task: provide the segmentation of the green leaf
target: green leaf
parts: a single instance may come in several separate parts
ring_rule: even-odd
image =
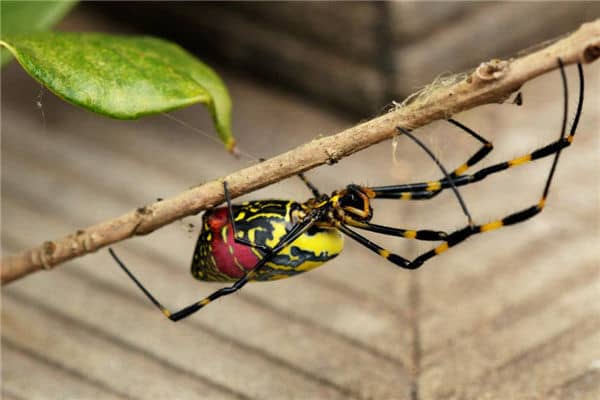
[[[166,112],[197,103],[204,103],[211,113],[220,137],[230,152],[234,149],[235,142],[231,132],[231,101],[225,85],[213,70],[177,45],[157,38],[137,36],[119,36],[94,33],[35,33],[23,35],[7,35],[0,41],[0,45],[7,47],[27,72],[61,98],[92,111],[114,118],[123,119],[134,119],[142,116]]]
[[[1,13],[0,25],[1,29],[0,34],[1,37],[11,34],[18,34],[48,30],[65,16],[68,12],[77,2],[72,0],[64,1],[3,1],[0,2],[0,15]],[[13,58],[6,49],[0,49],[0,65],[4,65]]]

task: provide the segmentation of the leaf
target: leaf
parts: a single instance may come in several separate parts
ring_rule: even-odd
[[[68,12],[77,2],[72,0],[66,1],[1,1],[0,8],[1,19],[0,24],[2,37],[9,34],[18,34],[48,30],[65,16]],[[3,66],[12,59],[10,52],[5,49],[0,49],[0,65]]]
[[[9,35],[0,40],[0,44],[8,48],[27,72],[61,98],[92,111],[114,118],[123,119],[133,119],[148,115],[166,112],[197,103],[204,103],[211,113],[219,135],[228,150],[233,151],[235,143],[231,131],[231,102],[227,89],[218,75],[209,67],[177,45],[157,38],[142,36],[119,36],[96,33],[36,33],[21,35]]]

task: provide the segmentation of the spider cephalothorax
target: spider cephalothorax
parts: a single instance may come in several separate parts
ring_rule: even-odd
[[[373,216],[373,210],[369,199],[375,197],[373,191],[366,187],[362,187],[357,185],[351,184],[344,189],[334,193],[331,199],[335,199],[334,207],[341,211],[341,215],[347,218],[351,218],[358,221],[370,221]]]

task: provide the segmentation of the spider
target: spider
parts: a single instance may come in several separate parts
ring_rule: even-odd
[[[447,120],[481,143],[481,147],[464,163],[449,173],[428,149],[406,129],[398,127],[398,132],[410,137],[435,161],[443,173],[443,178],[435,181],[375,187],[369,187],[352,184],[329,195],[322,193],[301,174],[299,176],[315,196],[302,203],[290,200],[261,200],[246,202],[240,205],[232,205],[227,183],[223,183],[226,206],[207,211],[203,216],[203,229],[198,238],[191,266],[191,275],[200,280],[233,283],[176,312],[169,311],[143,286],[111,249],[110,253],[117,263],[156,307],[172,321],[178,321],[189,316],[215,300],[238,291],[250,281],[268,281],[291,277],[319,266],[335,257],[342,251],[344,234],[399,267],[413,270],[422,266],[425,262],[474,235],[487,232],[530,219],[543,210],[561,151],[572,143],[582,110],[584,91],[583,67],[578,63],[579,95],[574,121],[567,136],[568,98],[567,82],[563,62],[558,59],[564,94],[563,118],[559,139],[528,154],[480,169],[467,175],[467,171],[494,150],[492,143],[454,119]],[[458,187],[478,182],[491,175],[550,155],[554,157],[541,197],[536,204],[484,224],[474,223],[458,191]],[[370,222],[373,216],[371,201],[377,199],[423,200],[432,198],[448,188],[453,190],[468,220],[467,225],[450,233],[433,230],[414,230],[378,225]],[[442,242],[435,247],[410,260],[379,246],[352,228],[410,239]]]

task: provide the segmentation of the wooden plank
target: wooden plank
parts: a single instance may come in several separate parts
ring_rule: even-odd
[[[546,392],[555,386],[558,381],[567,383],[587,373],[593,373],[592,364],[600,355],[600,319],[596,314],[560,334],[507,364],[480,380],[477,385],[467,386],[463,391],[465,398],[479,399],[486,393],[494,392],[497,397],[504,398],[527,397],[534,398],[539,397],[546,398]],[[599,390],[590,385],[588,395]],[[505,384],[511,382],[510,386]]]
[[[258,3],[236,2],[230,5],[231,10],[243,15],[257,24],[267,26],[279,32],[286,32],[314,46],[319,47],[331,52],[340,53],[351,59],[359,61],[365,58],[370,58],[377,55],[378,45],[376,34],[378,19],[381,15],[378,4],[366,2],[270,2]],[[222,3],[217,6],[223,8]]]
[[[68,395],[74,398],[106,398],[113,397],[128,398],[127,396],[113,389],[109,386],[100,385],[92,381],[79,371],[70,370],[46,358],[41,354],[36,353],[11,341],[2,335],[2,359],[3,363],[2,374],[2,398],[19,400],[24,399],[46,399],[56,394],[65,394],[68,390]],[[3,317],[3,331],[9,327],[4,325],[5,319]],[[30,328],[24,332],[31,332]],[[10,301],[3,305],[6,307]]]
[[[455,24],[447,25],[411,45],[396,48],[394,59],[398,75],[396,93],[403,95],[410,93],[416,88],[428,83],[440,74],[457,73],[467,68],[474,68],[477,61],[486,59],[512,56],[525,46],[548,40],[569,30],[574,30],[581,24],[600,12],[600,6],[596,3],[592,2],[575,7],[570,2],[556,2],[553,7],[539,7],[539,4],[523,2],[524,3],[497,3],[488,7],[477,7]]]
[[[401,46],[409,41],[415,43],[425,39],[429,35],[436,31],[440,31],[454,24],[467,24],[469,15],[478,10],[490,5],[486,3],[462,2],[437,2],[433,7],[431,3],[421,2],[390,2],[388,6],[392,39],[392,43]]]
[[[591,283],[586,287],[562,296],[548,308],[543,310],[533,318],[528,318],[498,329],[490,333],[467,337],[459,345],[444,349],[444,356],[428,367],[421,376],[423,398],[450,398],[460,393],[470,398],[478,398],[478,395],[467,395],[474,392],[480,394],[490,390],[485,385],[486,375],[494,376],[496,369],[502,369],[503,365],[513,364],[520,354],[531,352],[536,355],[536,346],[547,341],[553,345],[555,341],[562,339],[563,332],[567,332],[561,346],[555,352],[569,354],[569,346],[579,341],[583,341],[599,327],[597,320],[586,328],[587,321],[593,321],[600,310],[596,307],[590,307],[600,288],[599,283]],[[598,354],[578,352],[576,356],[580,358],[579,362],[590,363]],[[495,392],[500,393],[504,390],[511,390],[517,387],[516,382],[506,385],[509,380],[500,380],[504,386],[497,387]],[[515,367],[518,371],[530,370],[535,361],[531,361],[530,365]],[[548,369],[553,368],[553,363],[542,358],[539,362],[543,363]],[[539,390],[543,390],[544,386],[532,388],[539,394]]]
[[[77,320],[104,335],[118,338],[129,347],[143,347],[151,357],[185,370],[190,375],[209,380],[251,397],[275,396],[292,397],[294,393],[304,393],[308,396],[326,396],[332,398],[348,398],[348,394],[342,394],[330,386],[308,379],[300,373],[276,364],[271,360],[258,352],[244,351],[230,339],[217,336],[197,328],[193,322],[182,324],[169,324],[163,319],[156,319],[156,310],[146,307],[146,303],[127,295],[121,295],[117,292],[108,292],[103,295],[100,291],[108,291],[106,287],[98,286],[97,282],[72,274],[53,273],[51,277],[45,276],[42,282],[36,282],[35,286],[23,285],[15,291],[45,305],[54,312],[59,309],[70,318]],[[68,302],[58,296],[49,297],[44,295],[44,290],[60,293],[69,292]]]
[[[591,245],[590,240],[580,240],[572,243],[570,247],[573,252],[578,252],[583,255],[576,265],[569,262],[569,258],[558,246],[559,251],[549,251],[532,258],[527,249],[521,251],[511,252],[511,257],[504,257],[486,275],[482,276],[476,290],[470,285],[475,279],[465,279],[464,284],[449,286],[455,293],[445,293],[435,292],[440,296],[436,300],[437,304],[451,297],[447,312],[442,312],[442,307],[438,305],[434,315],[424,315],[422,322],[424,333],[423,341],[428,347],[427,353],[438,353],[440,357],[463,336],[492,330],[522,318],[530,317],[540,310],[554,302],[560,293],[581,288],[598,275],[597,262],[599,255],[588,251]],[[548,259],[557,260],[556,271],[548,274]],[[506,262],[509,268],[503,268],[502,262]],[[570,268],[559,268],[560,263]],[[462,288],[463,295],[456,293]],[[437,363],[435,359],[430,363]]]
[[[3,292],[2,302],[7,311],[3,315],[3,350],[7,348],[26,355],[33,359],[41,357],[48,365],[59,371],[67,371],[76,383],[60,381],[44,392],[44,396],[53,397],[94,398],[112,396],[123,398],[140,398],[139,393],[156,398],[190,398],[200,395],[204,398],[219,399],[247,398],[241,393],[232,392],[226,388],[195,375],[174,367],[165,361],[154,358],[141,348],[127,345],[116,337],[103,335],[89,326],[66,316],[60,311],[46,307],[47,301],[37,302],[10,289]],[[55,380],[51,373],[47,378],[41,374],[35,380],[25,373],[29,378],[23,392],[27,394],[48,386],[47,380]],[[96,393],[80,393],[78,387],[87,382],[95,387]],[[12,392],[20,388],[18,382],[4,382]],[[18,372],[10,363],[7,373],[11,376]],[[170,385],[164,385],[164,380],[168,381]],[[69,301],[66,297],[60,301]],[[153,379],[160,376],[162,380]],[[37,366],[41,364],[29,362]]]
[[[589,369],[578,376],[576,376],[558,385],[547,394],[547,398],[552,400],[557,399],[562,399],[566,400],[571,399],[590,400],[594,400],[600,397],[600,371],[596,366],[592,365]]]

